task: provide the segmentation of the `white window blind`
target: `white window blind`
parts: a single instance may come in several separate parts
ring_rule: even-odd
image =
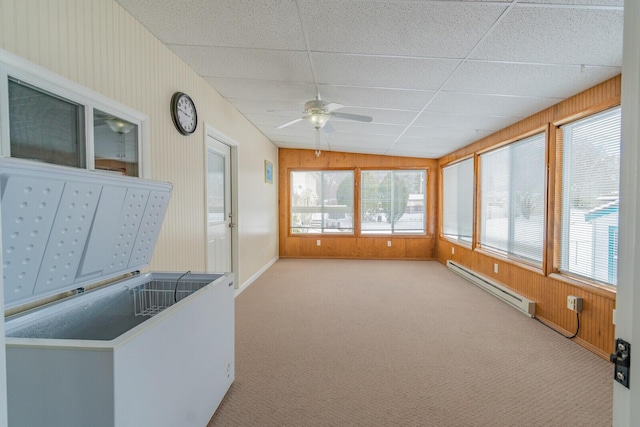
[[[503,252],[510,257],[522,259],[535,265],[541,266],[543,253],[544,239],[545,186],[546,174],[545,149],[545,134],[542,133],[481,155],[481,231],[480,242],[482,246]]]
[[[560,271],[573,274],[615,286],[617,273],[620,143],[621,108],[615,108],[566,125],[561,127],[562,141],[560,145],[562,164],[562,183],[561,206],[562,206]]]
[[[290,233],[353,233],[354,179],[354,171],[348,171],[292,171],[290,177],[290,186],[291,190],[290,197]]]
[[[474,196],[473,192],[474,170],[474,166],[473,157],[442,168],[443,170],[443,232],[446,237],[470,243],[472,239],[473,219],[473,206]]]
[[[425,233],[426,215],[426,170],[407,170],[377,171],[361,171],[361,233],[366,234],[393,234],[397,233],[412,234],[421,234]]]

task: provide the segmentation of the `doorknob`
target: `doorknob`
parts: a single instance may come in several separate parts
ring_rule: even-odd
[[[237,225],[235,223],[229,223],[229,228],[233,228]]]

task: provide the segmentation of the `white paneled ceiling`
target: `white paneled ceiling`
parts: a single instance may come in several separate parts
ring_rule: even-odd
[[[263,134],[280,147],[317,149],[351,152],[438,158],[620,73],[622,61],[623,0],[350,0],[116,0],[252,122]],[[279,130],[275,127],[304,115],[304,102],[318,98],[345,106],[336,112],[370,116],[374,119],[368,123],[332,117],[317,137],[311,122],[301,121]]]

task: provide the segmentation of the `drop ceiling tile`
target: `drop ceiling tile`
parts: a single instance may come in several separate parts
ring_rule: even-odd
[[[204,0],[178,1],[172,0],[117,0],[122,7],[134,16],[164,43],[170,44],[222,46],[305,50],[305,44],[295,0],[277,0],[265,1],[243,0],[218,0],[214,1]]]
[[[227,78],[206,77],[205,80],[219,92],[224,98],[245,99],[254,99],[280,101],[291,101],[303,103],[310,99],[314,99],[316,95],[316,90],[314,85],[309,83],[302,83],[262,80]]]
[[[501,116],[518,118],[527,117],[535,113],[559,102],[559,98],[542,98],[496,95],[473,94],[450,92],[441,92],[435,96],[433,101],[426,110],[428,111],[452,113],[460,115],[477,115],[480,113],[492,116]]]
[[[544,97],[567,98],[585,90],[621,73],[621,67],[609,67],[569,65],[552,65],[494,62],[474,61],[468,61],[460,67],[442,89],[446,91]]]
[[[331,145],[351,146],[364,147],[386,147],[392,145],[396,138],[394,136],[382,135],[353,134],[339,133],[333,133],[331,134],[326,134],[326,140]]]
[[[550,5],[557,4],[571,5],[594,6],[606,6],[623,7],[624,0],[519,0],[518,3],[550,4]]]
[[[394,109],[419,111],[423,108],[435,93],[434,91],[409,90],[401,89],[387,89],[345,86],[341,86],[319,85],[319,91],[323,99],[332,102],[336,102],[347,106],[373,108]]]
[[[285,123],[288,117],[291,120],[302,115],[304,107],[304,103],[300,102],[273,101],[269,100],[258,100],[236,99],[232,98],[228,100],[245,116],[256,115],[271,115],[280,117]]]
[[[411,123],[418,113],[414,111],[392,110],[360,108],[354,108],[348,107],[340,110],[340,112],[363,115],[372,117],[373,119],[372,123],[379,124],[402,125],[407,125]],[[347,121],[339,118],[332,118],[331,120],[335,121],[335,125],[339,121]]]
[[[187,46],[181,45],[169,45],[170,49],[186,62],[200,75],[204,77],[222,77],[267,80],[272,80],[313,83],[313,77],[306,52],[253,49],[236,49],[220,47]]]
[[[481,43],[470,59],[475,59],[534,63],[621,66],[622,56],[622,44],[623,10],[614,9],[516,6],[498,25],[496,29]]]
[[[453,127],[432,127],[410,126],[402,136],[401,140],[405,139],[409,140],[412,138],[427,140],[432,139],[443,139],[457,141],[475,141],[485,137],[495,132],[490,131]]]
[[[413,157],[417,158],[436,159],[440,158],[454,150],[444,149],[431,149],[427,150],[423,149],[419,150],[405,150],[392,148],[384,152],[384,155],[391,156]]]
[[[358,53],[456,58],[465,57],[468,53],[504,10],[506,4],[485,4],[479,2],[362,1],[317,0],[298,0],[311,51]]]
[[[425,111],[419,115],[413,125],[417,126],[436,127],[440,126],[458,128],[489,131],[498,131],[514,123],[520,119],[516,117],[498,116],[491,116],[479,115],[483,112],[477,112],[473,115],[463,115],[448,113],[435,112]]]
[[[402,137],[394,145],[390,147],[387,154],[392,155],[407,155],[419,157],[439,158],[469,144],[471,141],[451,140],[447,138],[410,138]]]
[[[278,115],[274,113],[265,113],[263,114],[247,114],[246,117],[251,123],[260,128],[274,129],[278,126],[293,119],[284,114],[286,116]],[[310,126],[308,122],[306,126]],[[287,113],[290,115],[293,113]],[[297,126],[297,124],[291,126]]]
[[[441,86],[461,61],[457,59],[406,58],[383,56],[333,54],[326,53],[312,53],[313,66],[319,84],[358,86],[384,88],[435,90]]]
[[[360,133],[394,136],[398,136],[403,132],[406,127],[401,125],[384,124],[376,123],[367,123],[345,120],[332,120],[330,122],[336,133],[348,133],[355,134]]]
[[[360,154],[385,155],[387,150],[383,147],[379,148],[371,147],[347,146],[336,145],[338,146],[333,146],[328,149],[321,150],[320,156],[322,156],[322,151],[327,151],[340,152]]]
[[[462,140],[458,140],[441,137],[420,138],[408,137],[402,137],[395,142],[393,149],[414,150],[428,149],[435,150],[446,149],[453,151],[451,147],[464,146],[474,141],[474,139]]]

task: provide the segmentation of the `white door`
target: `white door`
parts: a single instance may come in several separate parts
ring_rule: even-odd
[[[231,175],[230,147],[208,135],[207,138],[207,179],[206,187],[207,191],[207,272],[232,272],[232,258],[231,229],[234,225],[231,209]]]

